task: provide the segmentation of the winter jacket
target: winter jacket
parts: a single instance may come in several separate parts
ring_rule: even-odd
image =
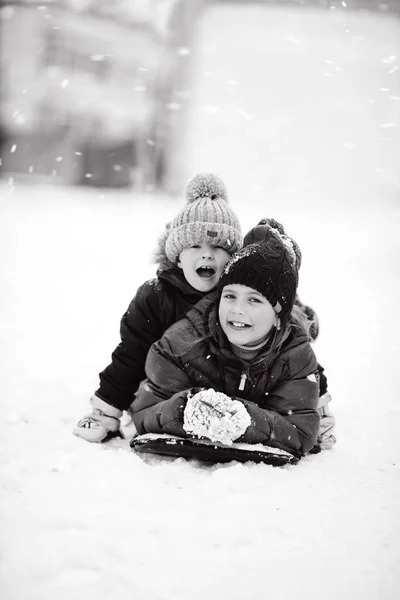
[[[252,423],[238,441],[255,444],[260,443],[285,449],[301,457],[315,445],[319,429],[319,417],[317,411],[319,389],[316,358],[305,333],[294,325],[285,333],[284,340],[279,352],[266,350],[249,362],[245,362],[234,354],[228,341],[217,321],[218,292],[207,296],[179,322],[172,326],[150,350],[146,362],[146,373],[148,380],[135,401],[133,419],[138,433],[167,433],[187,437],[182,425],[184,409],[189,389],[194,393],[200,389],[212,388],[242,402],[249,412]]]
[[[113,353],[111,364],[100,373],[100,386],[95,393],[100,398],[109,404],[121,410],[127,410],[133,401],[140,382],[145,379],[145,360],[150,347],[156,341],[160,339],[168,327],[183,317],[205,294],[193,288],[186,280],[181,270],[174,265],[169,268],[160,268],[155,279],[145,282],[138,290],[122,319],[120,329],[121,341]]]

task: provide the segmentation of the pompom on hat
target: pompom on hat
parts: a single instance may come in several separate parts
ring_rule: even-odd
[[[253,288],[263,295],[271,304],[282,324],[287,322],[294,305],[298,283],[298,272],[301,261],[301,252],[295,241],[284,233],[284,228],[278,223],[272,220],[271,224],[263,222],[251,230],[245,237],[245,245],[226,265],[222,273],[219,285],[220,289],[229,284],[240,284]]]
[[[296,257],[298,269],[300,269],[302,258],[301,250],[295,242],[287,234],[283,225],[279,222],[272,218],[262,218],[256,226],[251,229],[244,237],[244,246],[260,242],[267,242],[270,236],[278,233],[283,239],[287,239],[294,243],[290,244]]]
[[[166,256],[172,262],[176,262],[182,250],[189,248],[197,244],[207,243],[213,246],[224,247],[231,255],[242,247],[242,237],[240,224],[236,215],[229,205],[227,191],[223,181],[215,175],[210,173],[200,173],[191,179],[186,185],[186,195],[187,203],[172,221],[167,225],[167,235],[165,245]]]

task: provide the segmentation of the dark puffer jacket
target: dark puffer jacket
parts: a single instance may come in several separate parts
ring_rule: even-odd
[[[244,362],[234,354],[228,341],[217,321],[218,293],[206,297],[179,322],[172,326],[150,350],[146,363],[147,382],[135,401],[133,419],[138,433],[167,433],[187,437],[182,425],[187,393],[189,389],[212,388],[242,401],[250,415],[252,423],[238,441],[249,443],[261,443],[285,449],[301,457],[315,445],[319,428],[319,417],[317,411],[319,388],[317,381],[317,361],[306,334],[294,325],[284,335],[284,340],[279,352],[266,351],[249,362]]]
[[[170,326],[184,316],[200,299],[204,297],[204,293],[196,291],[186,280],[181,270],[177,266],[168,268],[160,268],[155,279],[144,283],[138,290],[122,319],[120,331],[121,341],[112,354],[112,363],[100,373],[100,386],[95,394],[109,404],[121,410],[127,410],[133,401],[139,385],[145,378],[145,363],[148,351],[152,344],[159,339]]]

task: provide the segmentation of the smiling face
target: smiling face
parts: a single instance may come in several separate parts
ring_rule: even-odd
[[[230,343],[241,346],[243,345],[254,346],[266,339],[276,320],[276,314],[273,308],[267,299],[257,291],[252,288],[239,284],[229,284],[224,287],[222,291],[219,307],[219,321],[222,328]]]
[[[225,265],[231,257],[229,253],[221,247],[216,247],[203,243],[184,249],[180,254],[177,263],[182,270],[186,279],[191,286],[197,290],[205,293],[210,291],[215,288],[219,281],[223,269]]]

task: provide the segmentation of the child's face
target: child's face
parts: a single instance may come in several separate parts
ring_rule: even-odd
[[[215,247],[208,244],[199,244],[183,250],[180,254],[177,264],[183,271],[185,278],[192,287],[201,292],[208,292],[215,288],[219,280],[225,265],[231,257],[229,253],[224,249],[220,247]]]
[[[231,284],[224,287],[222,291],[219,307],[219,321],[222,328],[230,343],[237,345],[256,345],[264,340],[275,323],[276,318],[276,314],[273,308],[267,299],[261,294],[252,288],[239,284]]]

